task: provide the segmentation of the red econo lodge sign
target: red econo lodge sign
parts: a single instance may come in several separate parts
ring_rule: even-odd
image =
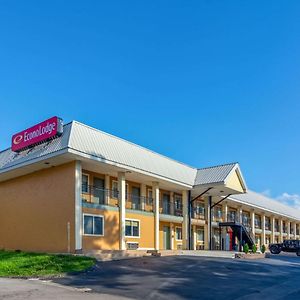
[[[55,116],[32,127],[22,131],[12,136],[12,151],[17,152],[25,149],[37,144],[44,142],[48,140],[56,137],[62,134],[63,130],[63,124],[62,119]]]

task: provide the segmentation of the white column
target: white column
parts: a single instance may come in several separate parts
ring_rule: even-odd
[[[197,238],[197,230],[196,232],[197,228],[196,225],[193,225],[193,238],[192,236],[193,240],[193,249],[191,250],[196,250]]]
[[[282,218],[280,218],[279,223],[279,227],[280,237],[280,241],[278,242],[283,242],[283,222]]]
[[[184,250],[187,250],[188,248],[188,229],[189,231],[188,224],[188,191],[183,191],[182,194],[182,203],[183,207],[182,211],[183,215],[182,234],[182,246]]]
[[[154,205],[154,216],[155,220],[154,224],[155,240],[155,250],[159,250],[160,245],[159,244],[159,186],[158,182],[153,182],[152,189]]]
[[[170,223],[171,239],[171,250],[174,250],[175,240],[175,227],[173,223]]]
[[[76,161],[75,166],[75,251],[81,251],[82,249],[82,201],[81,197],[82,187],[82,168],[81,163],[80,161]],[[69,237],[67,242],[68,250],[72,248],[71,247]],[[69,225],[66,226],[69,228]]]
[[[266,243],[266,231],[265,226],[266,228],[265,221],[265,214],[263,214],[261,215],[262,229],[262,238],[261,245],[265,245]]]
[[[170,211],[171,215],[174,215],[175,213],[175,209],[174,196],[174,192],[170,192]]]
[[[251,227],[253,236],[255,239],[255,212],[253,209],[251,212]]]
[[[210,210],[209,198],[207,197],[206,196],[204,201],[205,205],[205,219],[206,221],[204,227],[204,248],[205,250],[209,250],[210,233],[209,229],[210,219],[209,209]]]
[[[275,243],[275,216],[271,216],[271,243]]]
[[[291,234],[290,230],[291,222],[289,221],[287,221],[287,239],[290,239]]]
[[[228,208],[228,204],[226,200],[225,203],[224,201],[222,205],[222,209],[223,217],[222,215],[223,222],[227,222]],[[224,226],[222,229],[221,246],[222,244],[225,250],[225,245],[224,245],[226,240],[227,232],[227,228]]]
[[[110,192],[109,194],[110,187],[110,177],[109,175],[105,175],[105,197],[104,202],[107,206],[109,203]]]
[[[118,192],[119,198],[118,196],[119,204],[119,246],[120,250],[126,250],[125,235],[125,228],[126,208],[125,204],[126,198],[126,189],[125,172],[119,172],[118,175]]]
[[[242,215],[243,211],[241,205],[238,209],[238,222],[242,224]]]
[[[146,188],[146,184],[143,184],[142,182],[141,187],[141,209],[144,210],[145,210],[145,200],[147,196],[146,193],[147,193]]]
[[[227,222],[228,209],[228,205],[226,201],[222,204],[223,217],[222,215],[223,222]]]
[[[294,227],[294,237],[296,240],[297,230],[297,225],[295,221],[293,225]]]

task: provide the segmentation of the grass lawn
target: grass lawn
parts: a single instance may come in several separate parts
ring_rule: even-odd
[[[58,275],[69,272],[73,272],[82,271],[94,265],[95,259],[88,257],[83,256],[65,255],[46,254],[8,251],[0,250],[0,276],[7,276],[5,277],[14,276],[23,276],[27,277],[36,276],[43,276]]]

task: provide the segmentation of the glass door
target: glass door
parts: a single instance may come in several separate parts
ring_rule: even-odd
[[[104,189],[105,185],[104,184],[104,180],[100,178],[95,177],[94,180],[94,185],[93,202],[96,203],[101,204],[105,204],[104,201],[105,196],[104,193]]]
[[[140,188],[136,187],[132,187],[132,209],[138,210],[139,208],[140,210]]]

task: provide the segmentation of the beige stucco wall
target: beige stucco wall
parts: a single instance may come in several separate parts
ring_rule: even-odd
[[[68,252],[68,245],[73,253],[75,246],[75,233],[74,229],[75,221],[75,162],[59,166],[53,167],[11,180],[0,183],[0,249],[18,249],[27,251]],[[69,236],[68,233],[68,222],[70,226]]]

